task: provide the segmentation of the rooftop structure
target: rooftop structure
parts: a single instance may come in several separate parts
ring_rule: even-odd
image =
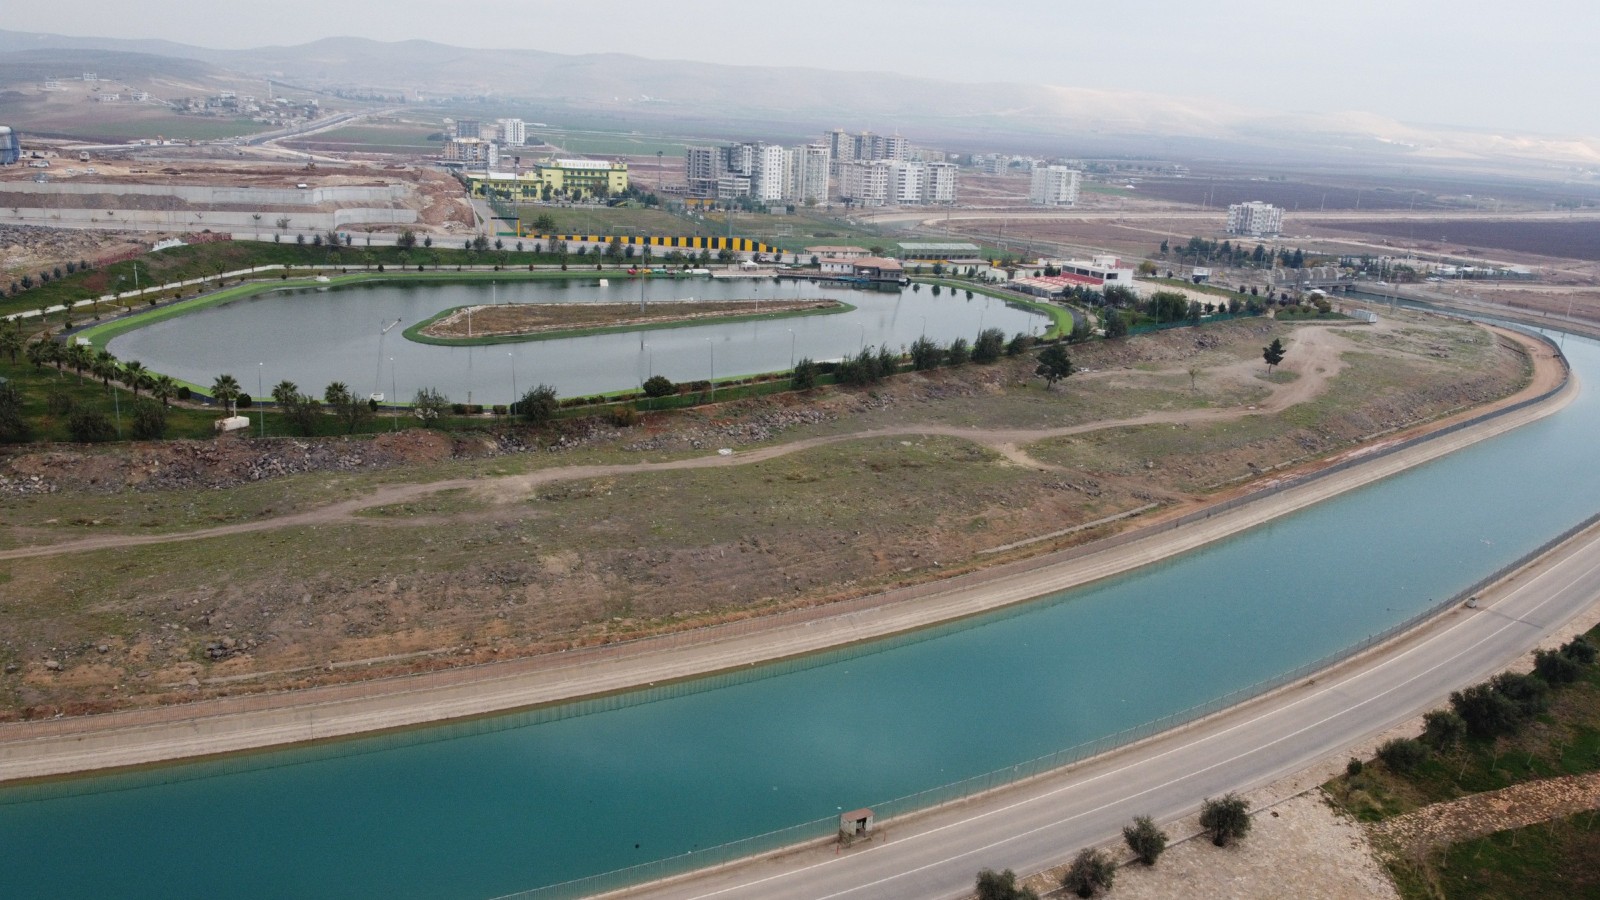
[[[901,258],[905,260],[940,261],[955,259],[982,259],[982,250],[978,245],[962,242],[903,242],[899,244]]]
[[[10,126],[0,126],[0,165],[11,165],[17,163],[20,158],[20,145],[17,134]]]

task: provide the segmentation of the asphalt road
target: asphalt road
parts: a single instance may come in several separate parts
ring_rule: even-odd
[[[1307,681],[1139,745],[1114,752],[1059,774],[890,825],[878,839],[837,853],[831,844],[630,891],[627,896],[665,900],[759,898],[766,900],[831,900],[835,898],[952,898],[970,896],[976,871],[984,867],[1030,873],[1067,861],[1078,849],[1108,840],[1137,815],[1152,815],[1159,823],[1190,813],[1207,797],[1256,788],[1297,773],[1443,703],[1451,691],[1483,679],[1536,646],[1547,635],[1593,607],[1600,595],[1600,529],[1593,529],[1483,595],[1478,609],[1455,608],[1422,628]]]

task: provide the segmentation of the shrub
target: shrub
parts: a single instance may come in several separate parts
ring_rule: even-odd
[[[1397,773],[1410,773],[1427,760],[1428,748],[1417,740],[1406,738],[1396,738],[1388,741],[1379,747],[1377,754],[1389,769]]]
[[[1123,828],[1122,833],[1126,844],[1139,861],[1148,866],[1153,865],[1164,851],[1168,840],[1168,835],[1155,825],[1150,816],[1140,816],[1135,819],[1132,825]]]
[[[430,387],[419,389],[414,396],[412,402],[412,411],[425,427],[430,427],[438,424],[442,421],[444,413],[451,405],[448,397],[434,388]]]
[[[976,884],[976,895],[979,900],[1037,900],[1037,895],[1030,889],[1017,886],[1015,873],[1008,869],[998,873],[987,868],[978,873]]]
[[[46,398],[46,406],[48,411],[53,417],[68,417],[76,407],[76,402],[71,392],[59,383],[53,385]]]
[[[1515,704],[1522,718],[1529,719],[1545,711],[1548,700],[1549,686],[1542,678],[1527,674],[1502,673],[1493,677],[1490,682],[1496,692],[1504,696]]]
[[[1033,346],[1035,342],[1033,336],[1023,333],[1018,332],[1007,345],[1006,352],[1008,356],[1018,356],[1027,353]]]
[[[1075,858],[1062,878],[1062,888],[1082,898],[1090,898],[1110,889],[1114,878],[1116,865],[1105,853],[1096,849],[1083,849]]]
[[[1355,757],[1349,759],[1346,768],[1346,776],[1352,778],[1360,775],[1364,769],[1364,764],[1362,760]]]
[[[1600,651],[1583,636],[1578,636],[1560,648],[1560,652],[1565,656],[1583,665],[1590,665],[1594,663]]]
[[[993,363],[999,359],[1004,351],[1006,342],[1003,330],[996,328],[988,328],[980,332],[973,346],[972,359],[975,363],[986,364]]]
[[[1425,725],[1421,738],[1422,742],[1439,752],[1444,752],[1456,746],[1467,733],[1467,725],[1464,719],[1455,712],[1448,710],[1434,710],[1424,716]]]
[[[1249,833],[1253,823],[1248,813],[1249,802],[1230,792],[1220,799],[1207,798],[1203,801],[1199,824],[1216,846],[1224,847]]]
[[[235,409],[242,409],[250,408],[253,403],[252,397],[247,393],[240,393],[235,400]]]
[[[180,385],[177,390],[176,397],[181,401],[189,401],[192,397],[192,389],[185,385]]]
[[[947,358],[949,366],[962,366],[971,360],[972,356],[970,344],[965,338],[957,338],[952,342],[947,351]]]
[[[816,386],[820,373],[820,368],[818,364],[809,358],[803,358],[794,367],[791,380],[791,386],[796,390],[810,390]]]
[[[81,408],[72,413],[68,421],[68,429],[74,440],[83,443],[102,442],[111,440],[116,436],[113,424],[102,411]]]
[[[1486,683],[1471,686],[1463,690],[1452,693],[1450,700],[1453,711],[1464,721],[1469,734],[1479,738],[1490,738],[1513,733],[1520,727],[1521,719],[1517,705]]]
[[[1535,655],[1534,672],[1547,683],[1554,686],[1573,683],[1581,676],[1583,665],[1557,650],[1538,650]]]
[[[610,420],[612,425],[619,428],[634,427],[639,421],[640,415],[637,409],[630,404],[615,406],[611,411]]]
[[[132,431],[135,437],[144,440],[156,440],[163,437],[166,429],[166,411],[162,405],[153,401],[141,400],[135,405],[132,418]]]
[[[661,375],[654,375],[647,379],[642,386],[643,393],[646,397],[655,398],[669,396],[677,392],[677,386],[671,380]]]
[[[525,422],[535,425],[547,424],[554,416],[559,406],[555,389],[550,385],[540,384],[526,392],[510,409],[513,413],[522,417]]]

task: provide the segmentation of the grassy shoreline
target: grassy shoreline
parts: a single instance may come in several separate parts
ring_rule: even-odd
[[[402,333],[405,338],[420,344],[457,347],[545,341],[588,336],[693,327],[703,325],[732,324],[810,316],[839,314],[853,311],[858,308],[840,300],[837,306],[826,308],[794,309],[768,313],[753,313],[701,318],[676,319],[617,325],[572,327],[540,332],[492,335],[467,338],[446,338],[423,334],[425,329],[467,307],[451,307],[405,329]]]

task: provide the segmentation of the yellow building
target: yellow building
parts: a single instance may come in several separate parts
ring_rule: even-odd
[[[498,195],[499,199],[515,202],[553,199],[559,196],[572,199],[619,195],[629,187],[627,163],[582,159],[557,159],[533,165],[529,170],[520,173],[498,172],[468,176],[473,196],[484,197]]]

